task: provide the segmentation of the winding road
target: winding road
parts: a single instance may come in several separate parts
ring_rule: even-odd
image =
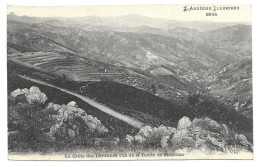
[[[92,106],[120,120],[125,122],[133,127],[140,129],[143,127],[144,127],[144,123],[141,122],[133,118],[123,114],[117,112],[111,109],[103,104],[97,102],[87,97],[71,91],[54,85],[47,83],[43,81],[37,80],[39,79],[34,79],[26,76],[18,75],[17,76],[26,80],[28,80],[36,83],[54,88],[69,94],[74,96],[82,100]]]

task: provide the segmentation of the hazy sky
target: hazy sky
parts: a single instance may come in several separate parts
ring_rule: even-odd
[[[207,11],[199,10],[195,10],[187,12],[183,12],[184,5],[140,5],[138,6],[89,6],[57,7],[39,7],[17,6],[8,6],[8,13],[13,12],[17,15],[23,15],[39,17],[81,17],[93,15],[104,17],[111,16],[116,16],[132,14],[138,14],[151,17],[158,18],[165,18],[174,20],[193,21],[200,21],[235,22],[251,22],[251,5],[239,5],[239,10],[227,11],[217,11],[217,16],[206,16]],[[198,7],[202,5],[188,5],[188,7]],[[206,5],[203,7],[211,7],[213,10],[213,5]],[[228,7],[232,7],[227,5],[226,5]]]

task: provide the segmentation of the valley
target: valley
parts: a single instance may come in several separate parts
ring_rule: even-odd
[[[113,142],[120,145],[126,146],[126,140],[131,139],[130,146],[136,148],[142,147],[157,149],[165,146],[161,143],[165,136],[173,137],[171,145],[181,148],[183,143],[175,146],[173,134],[181,133],[173,127],[179,127],[179,122],[183,119],[191,122],[185,129],[189,135],[194,135],[195,126],[201,126],[206,130],[201,132],[222,139],[225,146],[235,141],[234,136],[239,135],[247,139],[242,141],[246,144],[245,149],[252,151],[253,135],[252,60],[252,26],[246,23],[215,23],[185,22],[163,19],[150,18],[138,15],[129,15],[118,17],[102,17],[92,16],[80,18],[39,18],[9,14],[7,22],[7,56],[9,116],[11,120],[9,127],[13,132],[17,129],[24,130],[21,126],[25,120],[26,126],[35,130],[33,135],[37,139],[42,134],[50,144],[58,144],[56,152],[69,142],[74,147],[104,148],[113,147]],[[34,94],[46,93],[47,98],[42,105],[39,98],[36,104],[27,99],[30,94],[27,89]],[[209,148],[224,151],[223,147],[216,144],[212,140]],[[23,136],[22,149],[28,147],[27,136]],[[35,121],[37,126],[26,123],[27,118]],[[33,145],[30,149],[40,151],[44,148]],[[48,124],[47,128],[39,129],[38,124],[42,126]],[[160,128],[164,129],[165,134],[158,134]],[[37,114],[30,114],[30,110],[37,110]],[[49,108],[49,106],[59,106],[59,109]],[[212,138],[208,137],[204,139],[206,143]],[[100,141],[105,141],[104,145],[99,146]],[[11,149],[17,149],[10,144]],[[39,114],[44,118],[38,119]],[[209,130],[207,126],[215,128]],[[155,133],[149,137],[148,133]],[[40,113],[45,111],[48,115]],[[21,94],[13,96],[17,92]]]

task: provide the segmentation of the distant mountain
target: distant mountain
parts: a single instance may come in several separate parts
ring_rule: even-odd
[[[89,25],[101,27],[105,27],[111,30],[118,30],[127,28],[146,27],[157,28],[165,30],[169,30],[181,27],[184,28],[193,29],[199,31],[209,31],[217,29],[223,27],[230,26],[238,24],[249,24],[247,23],[237,23],[233,22],[225,23],[206,22],[188,21],[180,21],[161,18],[154,18],[143,16],[136,14],[132,14],[114,17],[102,17],[94,16],[78,17],[70,18],[50,17],[46,18],[38,17],[19,16],[11,14],[11,13],[7,16],[9,20],[13,20],[34,23],[38,23],[43,21],[52,20],[64,21],[68,24],[75,24],[83,26],[85,25]]]
[[[13,12],[11,12],[7,15],[10,16],[18,16]]]
[[[119,67],[123,67],[136,72],[142,75],[153,78],[170,86],[186,91],[199,89],[203,89],[217,78],[217,72],[221,71],[223,67],[243,60],[252,56],[251,49],[252,32],[251,25],[246,25],[231,23],[213,23],[189,22],[182,22],[164,19],[158,19],[135,15],[131,15],[105,18],[94,16],[79,18],[38,18],[23,16],[8,15],[8,53],[37,51],[38,52],[57,52],[57,51],[78,53],[86,57],[99,60]],[[218,89],[218,86],[212,86],[212,91]],[[232,89],[231,92],[235,93],[239,90]],[[250,83],[244,86],[250,89]],[[218,85],[218,82],[212,84]]]

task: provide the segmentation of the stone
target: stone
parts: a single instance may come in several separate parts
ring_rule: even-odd
[[[60,105],[56,104],[54,104],[53,107],[54,110],[57,111],[60,109]]]
[[[218,132],[218,133],[222,131],[222,126],[220,125],[215,121],[210,119],[211,118],[205,117],[207,118],[201,119],[194,118],[193,123],[192,121],[192,126],[195,127],[197,126],[200,127],[204,130],[208,130],[214,132]]]
[[[78,107],[75,101],[72,101],[68,103],[67,106]]]
[[[102,128],[98,128],[98,132],[101,134],[106,133],[108,133],[108,129],[106,128],[105,127],[105,126],[100,127]]]
[[[162,148],[167,148],[168,146],[168,144],[169,136],[163,136],[161,139],[160,144]]]
[[[224,152],[225,150],[225,145],[224,141],[217,141],[219,140],[214,137],[211,137],[208,133],[207,141],[208,141],[213,145],[218,147],[222,149],[220,150]]]
[[[84,109],[79,108],[77,108],[78,113],[83,116],[87,113],[83,110]]]
[[[44,104],[47,99],[48,99],[46,95],[40,91],[41,90],[37,87],[33,86],[29,89],[29,92],[25,94],[26,100],[27,100],[29,104]]]
[[[196,146],[196,144],[194,140],[190,137],[183,137],[181,141],[181,146],[184,147],[188,147],[195,148]]]
[[[185,116],[181,118],[178,123],[177,130],[184,129],[190,126],[191,124],[191,122],[189,118]]]
[[[39,88],[35,86],[32,86],[29,90],[29,92],[34,93],[42,94],[41,93],[41,92]]]
[[[53,125],[50,129],[50,135],[54,136],[56,134],[59,127],[59,126],[60,125],[57,124]]]
[[[50,102],[47,107],[47,109],[54,109],[52,110],[57,111],[62,107],[60,105],[52,103],[53,102]]]
[[[105,127],[101,122],[101,121],[97,119],[97,118],[90,115],[84,115],[86,116],[81,116],[81,117],[84,121],[87,126],[88,126],[91,131],[93,131],[97,130],[99,134],[100,133],[103,134],[103,133],[107,133],[108,131],[107,127],[106,129]]]
[[[170,141],[175,149],[177,149],[175,148],[179,146],[178,145],[182,140],[185,136],[188,136],[186,135],[190,132],[186,129],[180,129],[182,130],[177,130],[174,134],[172,138],[171,137]]]
[[[141,128],[139,132],[138,131],[138,135],[140,135],[146,138],[148,138],[152,136],[153,134],[153,128],[149,126],[144,126],[146,127]]]
[[[175,132],[173,137],[178,138],[182,138],[187,135],[189,131],[186,129],[180,129],[182,130],[178,130]]]
[[[169,136],[176,131],[176,129],[172,127],[167,127],[163,125],[160,125],[157,129],[156,126],[153,130],[153,132],[154,134],[152,135],[161,137],[165,136]]]
[[[176,132],[176,128],[170,127],[168,127],[168,129],[170,133],[171,134]]]
[[[223,130],[223,135],[226,137],[230,136],[229,135],[228,127],[224,124],[222,124]]]
[[[75,134],[74,130],[70,129],[68,129],[68,134],[69,138],[74,139],[75,138]]]
[[[247,141],[247,139],[245,135],[241,134],[240,133],[237,137],[237,140],[240,142]]]
[[[12,92],[11,93],[12,98],[13,97],[17,97],[17,96],[25,94],[20,90],[22,89],[17,89]]]
[[[62,139],[63,139],[67,136],[67,132],[66,123],[65,125],[62,121],[60,124],[56,124],[51,127],[50,130],[50,135],[54,137],[58,137]]]
[[[55,122],[56,124],[60,123],[63,119],[63,116],[61,115],[51,115],[51,117]]]
[[[135,141],[137,141],[139,143],[143,143],[146,139],[142,136],[141,135],[137,135],[134,137]]]
[[[126,140],[128,143],[132,143],[134,141],[134,137],[130,135],[126,135]]]
[[[21,90],[24,94],[26,94],[30,91],[26,88],[25,88]]]
[[[195,144],[196,148],[203,146],[205,143],[207,141],[199,138],[197,140],[196,138]]]

